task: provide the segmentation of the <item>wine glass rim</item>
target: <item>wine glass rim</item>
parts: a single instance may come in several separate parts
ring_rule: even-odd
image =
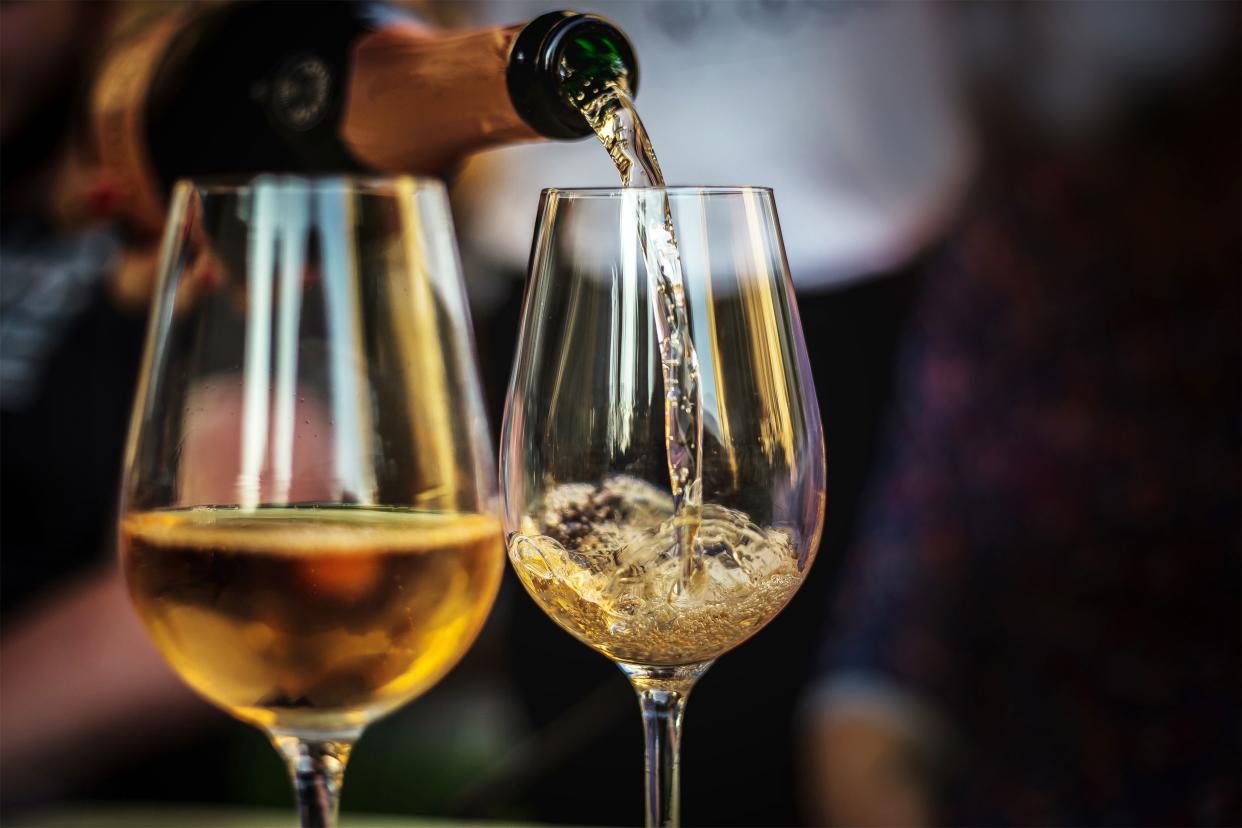
[[[774,193],[771,187],[751,185],[669,185],[665,186],[621,187],[581,187],[569,188],[549,187],[542,190],[543,196],[555,196],[559,198],[614,198],[623,196],[626,192],[663,192],[671,196],[697,196],[759,194],[770,196]]]
[[[251,191],[262,182],[268,181],[307,190],[344,189],[381,194],[394,194],[400,189],[444,189],[444,184],[441,179],[429,176],[352,174],[348,173],[320,174],[261,173],[256,175],[232,174],[193,176],[178,180],[176,187],[189,187],[203,194],[237,194]]]

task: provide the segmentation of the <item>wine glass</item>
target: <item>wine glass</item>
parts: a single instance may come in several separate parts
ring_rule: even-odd
[[[342,776],[352,745],[367,725],[430,688],[457,662],[473,642],[495,598],[504,559],[495,474],[446,194],[439,182],[417,179],[304,178],[263,176],[243,184],[180,182],[172,199],[127,452],[119,531],[122,564],[133,603],[160,652],[188,685],[209,701],[266,731],[290,767],[303,826],[334,825]]]
[[[713,660],[751,636],[782,610],[804,579],[815,555],[823,520],[825,468],[819,413],[770,189],[748,187],[709,188],[649,187],[620,189],[545,190],[541,198],[516,363],[510,385],[501,440],[501,469],[504,521],[510,561],[530,595],[559,626],[619,664],[638,692],[645,730],[647,825],[675,825],[678,812],[678,745],[686,695]],[[649,274],[642,246],[658,234],[643,224],[652,216],[665,216],[679,259],[684,312],[671,310],[676,288]],[[699,480],[683,479],[682,509],[674,510],[670,468],[684,448],[701,455]],[[667,344],[679,332],[698,356],[683,372]],[[669,452],[673,421],[665,422],[668,401],[683,433],[695,435]],[[649,259],[653,270],[671,255],[667,246]],[[668,378],[691,378],[674,388]],[[697,394],[684,394],[697,379]]]

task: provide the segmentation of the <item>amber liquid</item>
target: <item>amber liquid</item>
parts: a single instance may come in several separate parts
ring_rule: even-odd
[[[238,717],[276,732],[348,736],[432,686],[461,658],[478,633],[496,595],[503,558],[501,531],[497,520],[483,516],[365,508],[299,507],[291,508],[169,510],[129,514],[121,523],[122,556],[128,585],[140,615],[165,658],[192,688]]]

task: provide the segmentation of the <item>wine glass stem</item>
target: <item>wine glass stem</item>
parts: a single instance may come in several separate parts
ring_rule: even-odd
[[[303,739],[290,735],[272,735],[273,743],[285,759],[291,775],[302,828],[334,828],[337,823],[340,791],[345,769],[353,744],[352,740],[338,741],[334,740],[320,741]]]
[[[679,819],[679,743],[686,696],[676,691],[648,689],[638,691],[642,713],[645,736],[646,810],[646,823],[649,828],[657,826],[677,826]]]
[[[648,828],[675,828],[679,823],[679,753],[682,722],[686,703],[690,690],[709,664],[670,668],[646,668],[622,664],[622,668],[630,678],[637,692],[642,713],[645,742],[645,782],[646,824]]]

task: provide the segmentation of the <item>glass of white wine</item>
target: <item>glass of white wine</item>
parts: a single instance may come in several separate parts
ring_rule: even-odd
[[[618,663],[639,693],[645,731],[647,825],[675,825],[678,818],[678,745],[686,695],[713,660],[750,637],[781,611],[804,580],[815,555],[824,518],[825,465],[819,414],[771,191],[763,188],[641,188],[545,191],[541,199],[517,358],[508,396],[500,448],[505,530],[510,561],[532,598],[563,629]]]
[[[411,179],[300,178],[264,176],[244,184],[181,182],[173,195],[127,452],[119,531],[122,564],[132,599],[156,646],[185,682],[206,699],[267,732],[290,766],[303,826],[334,825],[340,785],[351,747],[366,725],[429,689],[460,659],[476,637],[496,595],[504,557],[494,466],[446,194],[438,181]]]

